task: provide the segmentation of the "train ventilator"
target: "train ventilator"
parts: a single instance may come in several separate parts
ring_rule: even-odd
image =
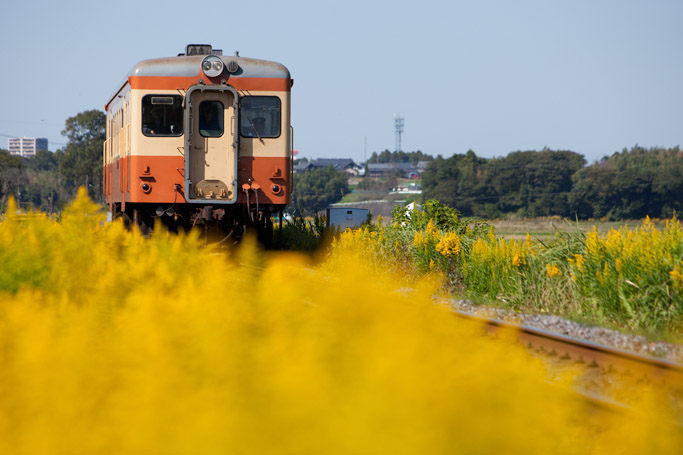
[[[172,230],[187,229],[198,224],[211,225],[238,238],[249,225],[266,235],[272,231],[271,214],[283,211],[290,199],[292,180],[292,131],[290,123],[290,95],[293,81],[287,68],[279,63],[238,56],[223,56],[222,51],[203,44],[187,46],[184,53],[174,57],[145,60],[136,65],[105,105],[107,120],[103,172],[105,197],[114,219],[122,217],[128,226],[136,226],[145,234],[160,220]]]

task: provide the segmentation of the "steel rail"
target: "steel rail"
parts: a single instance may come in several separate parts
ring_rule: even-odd
[[[644,377],[655,383],[664,383],[672,385],[683,386],[683,365],[672,362],[667,360],[618,349],[585,340],[522,325],[517,325],[495,319],[491,319],[478,316],[459,310],[453,310],[458,317],[482,323],[487,333],[494,334],[499,330],[503,330],[516,333],[518,339],[529,347],[541,349],[549,354],[554,354],[568,357],[576,361],[582,361],[587,364],[597,366],[607,371],[614,371],[625,374]]]

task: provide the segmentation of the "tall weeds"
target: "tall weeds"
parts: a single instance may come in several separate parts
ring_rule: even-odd
[[[441,273],[453,291],[493,300],[506,307],[521,311],[547,312],[634,332],[679,340],[683,334],[683,231],[677,218],[668,220],[662,230],[647,219],[640,228],[633,230],[623,228],[602,233],[595,230],[585,234],[578,230],[568,233],[559,232],[549,241],[542,242],[527,236],[525,240],[507,239],[497,236],[493,228],[461,218],[455,211],[433,201],[422,212],[407,213],[399,209],[395,212],[392,224],[385,226],[380,223],[344,233],[336,240],[335,246],[346,248],[352,246],[362,256],[366,256],[390,269],[398,266],[415,274]]]

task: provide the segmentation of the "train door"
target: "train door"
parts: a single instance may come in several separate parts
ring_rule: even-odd
[[[237,199],[237,152],[239,148],[235,133],[237,96],[233,89],[228,87],[211,88],[200,86],[189,90],[187,94],[186,123],[187,128],[186,141],[185,186],[186,200],[193,202],[205,202],[234,203]]]

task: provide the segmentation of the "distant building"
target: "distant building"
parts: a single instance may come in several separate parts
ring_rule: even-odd
[[[294,173],[301,173],[311,169],[312,169],[316,168],[308,161],[301,160],[296,164],[293,166]]]
[[[417,171],[418,171],[420,175],[426,170],[431,161],[419,161],[417,164]]]
[[[422,186],[415,183],[405,184],[399,185],[391,190],[389,194],[422,194]]]
[[[359,226],[368,220],[369,209],[346,207],[335,207],[331,206],[326,209],[327,219],[327,227],[337,228],[341,232],[348,228],[354,228]]]
[[[25,157],[36,155],[37,150],[48,150],[48,140],[45,138],[29,138],[26,137],[22,138],[8,138],[8,149],[10,154]]]
[[[303,172],[307,170],[332,166],[335,170],[356,176],[364,174],[364,167],[355,163],[352,159],[329,159],[321,158],[307,162],[300,162],[294,166],[294,171],[298,173]]]
[[[368,170],[370,177],[391,176],[389,175],[400,176],[406,178],[417,178],[419,175],[418,168],[410,163],[368,163]]]
[[[404,163],[367,163],[369,177],[393,176],[400,176],[405,178],[414,179],[419,178],[428,166],[431,161],[419,161],[416,166],[408,162]]]

